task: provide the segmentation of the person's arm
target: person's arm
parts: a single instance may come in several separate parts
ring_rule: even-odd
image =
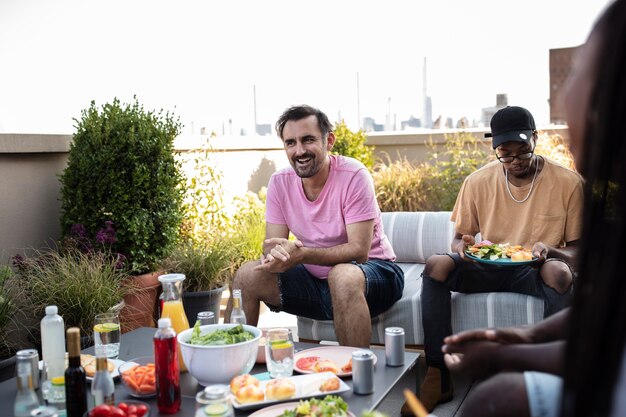
[[[536,242],[532,249],[533,256],[539,258],[539,263],[543,262],[548,258],[559,258],[564,260],[570,264],[574,264],[578,252],[579,242],[577,239],[577,241],[567,242],[565,246],[559,248],[546,245],[541,242]]]
[[[347,243],[325,248],[304,247],[300,242],[290,242],[283,238],[270,238],[265,241],[264,247],[272,248],[266,255],[267,262],[256,268],[270,272],[283,272],[298,264],[303,264],[301,263],[332,266],[341,263],[346,263],[354,261],[361,263],[367,261],[373,235],[374,219],[346,225],[347,237]]]

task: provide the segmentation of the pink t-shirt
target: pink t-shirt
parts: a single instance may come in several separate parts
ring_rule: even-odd
[[[346,225],[363,221],[374,219],[374,230],[371,248],[369,254],[369,259],[395,260],[395,254],[384,232],[381,220],[381,214],[376,198],[372,178],[365,166],[357,160],[341,156],[330,155],[330,173],[323,189],[315,201],[309,201],[304,192],[301,179],[290,166],[273,174],[268,184],[266,207],[266,222],[273,224],[284,224],[307,247],[331,247],[347,243]],[[305,264],[310,273],[319,278],[327,278],[330,267],[317,265]]]

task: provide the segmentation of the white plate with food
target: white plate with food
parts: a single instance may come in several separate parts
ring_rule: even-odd
[[[329,372],[319,373],[320,374],[301,375],[284,378],[260,381],[248,374],[233,378],[230,385],[233,396],[233,408],[244,410],[262,407],[280,402],[304,399],[332,394],[338,394],[350,390],[349,386],[334,374]]]
[[[283,403],[267,407],[257,411],[249,415],[249,417],[277,417],[282,415],[286,411],[295,410],[301,405],[300,402],[290,402],[286,403]],[[348,410],[346,415],[350,417],[356,417],[353,413]],[[317,416],[316,412],[312,412],[308,415]],[[340,413],[336,415],[341,415]]]
[[[352,367],[351,360],[353,351],[362,350],[359,348],[343,346],[326,346],[303,350],[295,354],[294,359],[294,370],[303,374],[310,374],[322,372],[331,372],[341,377],[352,376]],[[377,361],[377,358],[374,354],[374,365]]]
[[[96,371],[96,360],[95,356],[88,354],[81,354],[81,364],[85,370],[87,378],[86,377],[87,381],[91,382]],[[125,363],[125,361],[117,359],[108,359],[108,368],[111,375],[114,379],[119,377],[119,366]],[[66,353],[65,363],[65,367],[68,368],[68,354]],[[43,361],[39,361],[39,369],[42,370],[43,365]]]

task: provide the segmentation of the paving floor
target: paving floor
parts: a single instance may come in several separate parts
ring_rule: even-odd
[[[379,411],[390,417],[398,417],[400,414],[400,409],[404,401],[403,392],[405,388],[411,389],[415,392],[417,388],[416,383],[418,377],[420,381],[425,373],[425,362],[422,355],[418,365],[404,375],[377,409]],[[472,386],[472,382],[463,376],[453,375],[453,383],[455,394],[453,401],[448,403],[439,405],[433,412],[433,417],[452,417],[456,416],[461,407],[464,400]],[[260,315],[258,325],[259,328],[279,327],[287,327],[291,329],[294,336],[294,340],[297,340],[297,321],[296,316],[284,312],[276,313],[272,312],[265,308]]]

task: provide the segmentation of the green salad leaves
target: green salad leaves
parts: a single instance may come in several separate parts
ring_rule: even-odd
[[[193,328],[192,335],[189,343],[193,345],[228,345],[243,342],[254,339],[254,336],[251,332],[245,331],[242,325],[238,325],[227,330],[217,330],[213,332],[202,335],[200,331],[200,323],[198,320]]]
[[[326,417],[347,416],[348,405],[341,397],[329,395],[322,399],[313,398],[308,400],[301,400],[295,409],[285,410],[279,417],[301,417],[305,416],[316,417]]]

